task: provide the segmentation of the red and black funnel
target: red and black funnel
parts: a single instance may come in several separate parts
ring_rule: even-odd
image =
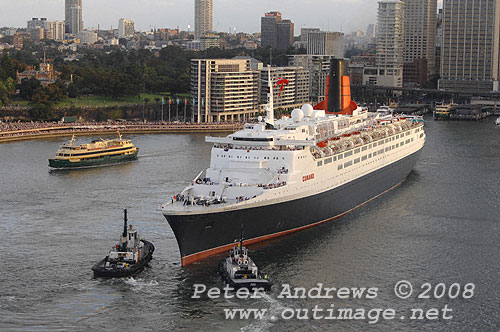
[[[320,110],[324,110],[329,114],[342,114],[351,115],[354,110],[357,109],[357,104],[351,100],[350,85],[350,81],[349,76],[345,75],[345,61],[342,59],[338,59],[332,58],[330,64],[330,72],[327,78],[325,93],[325,100],[314,106],[314,109]]]

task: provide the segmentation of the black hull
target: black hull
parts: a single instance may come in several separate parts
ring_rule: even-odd
[[[394,163],[334,189],[315,195],[270,205],[232,211],[194,215],[165,215],[176,237],[181,255],[182,265],[187,265],[200,259],[226,251],[234,244],[234,240],[238,238],[243,225],[245,239],[244,244],[254,243],[311,227],[336,218],[347,213],[391,189],[405,180],[413,168],[421,153],[422,149]]]
[[[153,252],[155,248],[153,244],[149,241],[141,240],[144,244],[148,253],[136,264],[131,264],[128,268],[108,267],[103,266],[106,264],[107,257],[98,262],[92,268],[95,277],[115,278],[126,277],[133,275],[142,271],[147,264],[151,261]]]

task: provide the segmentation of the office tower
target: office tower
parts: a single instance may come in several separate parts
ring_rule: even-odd
[[[500,14],[500,0],[477,0],[473,1],[445,0],[443,8],[441,55],[441,78],[439,82],[439,89],[462,91],[481,92],[498,91],[499,69]]]
[[[261,47],[270,47],[274,49],[278,48],[278,24],[282,19],[281,12],[267,12],[264,17],[261,17]]]
[[[82,10],[82,0],[65,0],[65,15],[66,33],[69,33],[75,35],[83,29]]]
[[[437,5],[437,0],[403,0],[405,4],[405,20],[404,24],[405,38],[404,52],[403,59],[405,63],[410,63],[420,59],[427,59],[427,76],[436,74],[435,61],[436,33]]]
[[[118,38],[129,38],[135,36],[134,20],[130,19],[122,18],[119,20],[118,29]]]
[[[294,39],[294,24],[289,20],[283,20],[277,23],[277,48],[281,50],[286,50],[291,46],[293,45]]]
[[[333,55],[339,58],[344,58],[344,34],[340,32],[309,31],[308,35],[307,50],[307,54],[316,55]]]
[[[206,33],[213,31],[212,22],[212,0],[195,0],[195,39],[198,40]]]
[[[300,41],[303,42],[307,43],[308,39],[308,33],[313,32],[320,32],[320,29],[318,28],[301,28],[301,30]]]
[[[404,15],[405,5],[402,1],[396,0],[384,0],[379,2],[378,13],[377,33],[376,64],[378,68],[377,80],[376,84],[381,86],[402,87],[402,83],[404,47]]]
[[[376,37],[375,36],[375,24],[369,24],[366,31],[366,36],[370,38]]]

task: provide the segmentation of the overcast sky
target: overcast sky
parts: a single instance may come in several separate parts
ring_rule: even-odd
[[[236,29],[237,32],[260,32],[260,17],[267,11],[280,11],[284,18],[290,19],[295,25],[296,35],[300,34],[300,27],[317,27],[327,31],[338,31],[349,32],[361,29],[365,31],[368,24],[376,22],[377,0],[217,0],[213,0],[213,27],[215,31],[227,31]],[[83,18],[85,27],[96,27],[100,24],[101,29],[108,29],[112,26],[116,28],[121,17],[135,19],[136,30],[148,30],[154,28],[174,28],[178,26],[185,31],[190,24],[192,32],[194,28],[194,0],[83,0]],[[49,20],[64,20],[64,0],[0,0],[0,26],[26,27],[26,22],[33,17],[45,17]]]

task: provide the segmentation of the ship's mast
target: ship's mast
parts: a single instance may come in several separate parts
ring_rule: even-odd
[[[268,91],[267,98],[266,113],[267,111],[265,122],[269,125],[274,128],[274,115],[273,94],[273,83],[271,77],[271,68],[269,64],[268,66]]]
[[[124,225],[122,237],[122,250],[124,250],[125,252],[127,245],[127,219],[128,221],[127,214],[127,209],[124,209]]]

